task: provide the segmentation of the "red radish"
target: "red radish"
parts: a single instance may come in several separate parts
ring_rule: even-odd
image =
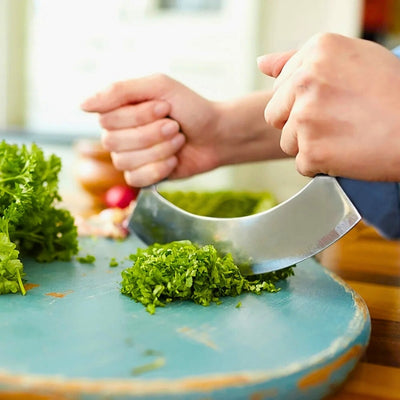
[[[131,202],[138,196],[139,189],[124,185],[116,185],[107,190],[105,194],[105,203],[107,207],[112,208],[124,208],[128,207]]]

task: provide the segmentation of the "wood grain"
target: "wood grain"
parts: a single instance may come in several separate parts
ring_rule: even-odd
[[[363,360],[356,368],[345,383],[329,400],[387,400],[400,399],[400,241],[384,239],[372,228],[361,222],[347,235],[318,256],[319,261],[326,267],[340,276],[355,290],[362,296],[369,309],[372,322],[371,339]]]

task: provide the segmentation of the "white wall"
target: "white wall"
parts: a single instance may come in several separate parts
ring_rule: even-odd
[[[7,11],[8,1],[0,1],[0,128],[1,128],[6,126],[7,116],[6,117],[7,109],[6,97],[7,89],[7,60],[6,56],[7,52]]]
[[[26,8],[27,0],[0,0],[0,127],[5,128],[22,128],[24,124],[25,92],[25,71],[26,65],[25,61],[26,37],[25,33],[26,23]]]
[[[79,134],[83,131],[98,134],[97,119],[88,117],[79,111],[79,103],[89,94],[115,80],[132,78],[156,72],[166,73],[183,82],[205,96],[214,99],[225,99],[241,95],[254,88],[255,61],[258,45],[258,26],[254,23],[260,10],[261,0],[224,0],[222,12],[162,12],[156,8],[156,2],[151,0],[117,0],[106,2],[95,0],[52,0],[47,2],[35,1],[32,9],[30,31],[28,106],[28,126],[35,130]]]

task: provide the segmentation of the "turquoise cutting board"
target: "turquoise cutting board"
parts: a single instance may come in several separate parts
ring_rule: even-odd
[[[155,315],[148,314],[142,305],[119,293],[120,271],[131,264],[124,258],[144,244],[133,236],[124,242],[101,239],[82,239],[80,255],[93,254],[97,259],[93,265],[81,264],[76,261],[41,264],[25,259],[26,278],[31,287],[26,296],[17,295],[0,295],[0,398],[5,399],[175,399],[222,400],[243,399],[319,399],[331,392],[344,381],[363,353],[370,335],[370,317],[363,300],[345,284],[312,259],[298,265],[294,276],[281,284],[279,293],[245,294],[235,298],[224,298],[222,304],[203,307],[190,302],[177,302],[157,310]],[[108,263],[112,257],[125,261],[112,269]]]

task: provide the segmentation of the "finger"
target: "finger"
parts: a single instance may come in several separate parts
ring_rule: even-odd
[[[286,123],[289,118],[296,97],[293,85],[291,84],[291,80],[288,80],[278,88],[273,94],[265,109],[264,114],[265,119],[267,123],[274,127],[278,129],[282,129]]]
[[[81,107],[84,111],[91,112],[105,113],[128,104],[132,104],[154,99],[158,95],[161,88],[163,87],[162,76],[154,75],[143,77],[143,78],[120,81],[114,83],[85,100],[81,105]]]
[[[137,128],[114,130],[103,130],[102,135],[102,144],[105,149],[112,152],[120,152],[140,150],[148,148],[169,139],[177,134],[180,128],[178,123],[174,120],[170,119],[162,119]]]
[[[164,160],[157,161],[153,163],[147,164],[138,168],[134,170],[125,171],[124,174],[125,180],[130,186],[137,187],[144,187],[159,182],[170,175],[177,165],[178,161],[176,156],[172,156]]]
[[[304,43],[298,51],[294,52],[294,54],[290,57],[282,68],[280,73],[274,83],[274,90],[281,85],[287,80],[291,78],[298,70],[312,58],[312,54],[314,53],[315,47],[318,42],[321,35],[317,34],[312,37]]]
[[[295,163],[297,172],[304,176],[310,177],[314,177],[316,175],[320,173],[324,173],[323,171],[319,170],[316,166],[311,164],[304,155],[300,152],[299,152],[296,157]]]
[[[282,129],[280,144],[282,151],[291,156],[296,156],[299,152],[298,137],[296,129],[296,126],[290,118],[289,119]]]
[[[348,153],[346,156],[346,151],[341,148],[340,152],[337,151],[337,144],[331,137],[317,136],[312,135],[300,135],[298,138],[298,152],[296,156],[296,168],[299,173],[305,176],[314,176],[317,174],[321,174],[334,175],[340,170],[343,160],[352,158]]]
[[[257,58],[258,67],[260,71],[269,76],[275,78],[279,76],[283,68],[288,61],[297,51],[293,50],[291,51],[276,53],[272,53],[261,56]]]
[[[114,130],[143,125],[147,124],[156,120],[167,116],[171,109],[169,103],[162,101],[149,101],[133,105],[126,105],[105,113],[100,114],[99,118],[100,124],[103,128],[110,130]]]
[[[119,152],[112,152],[111,155],[114,165],[117,169],[122,171],[129,170],[133,170],[143,166],[149,164],[170,158],[172,156],[182,147],[185,142],[185,136],[179,133],[169,140],[159,143],[151,147],[142,150]]]

